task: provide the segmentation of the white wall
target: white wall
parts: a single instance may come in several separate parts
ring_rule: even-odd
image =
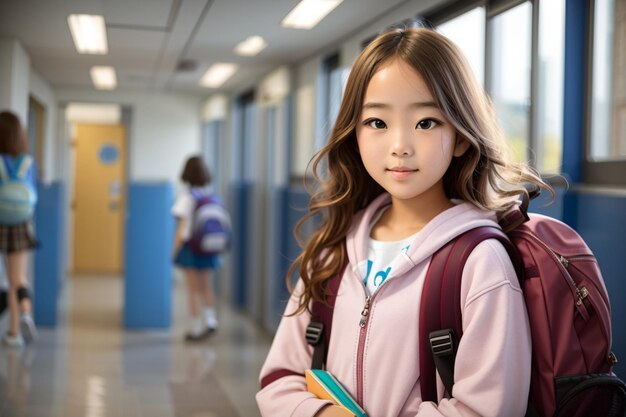
[[[67,103],[71,102],[116,103],[129,106],[132,112],[128,137],[129,161],[129,181],[177,181],[187,156],[201,152],[201,130],[200,103],[197,98],[167,94],[124,92],[97,92],[60,90],[56,92],[58,101]]]
[[[0,38],[0,109],[4,110],[7,109],[12,111],[17,114],[24,126],[27,126],[28,114],[28,92],[30,68],[30,59],[21,45],[18,41],[14,39]]]

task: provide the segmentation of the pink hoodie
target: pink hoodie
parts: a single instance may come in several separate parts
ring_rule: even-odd
[[[493,239],[480,243],[468,258],[463,274],[461,299],[464,334],[459,344],[455,366],[454,399],[443,398],[443,386],[438,378],[439,404],[422,401],[420,391],[418,332],[420,300],[424,279],[432,254],[451,239],[465,231],[481,225],[496,225],[494,213],[479,210],[468,203],[462,203],[438,215],[421,230],[407,252],[393,261],[391,275],[371,298],[368,321],[363,329],[359,324],[367,296],[358,264],[367,260],[367,245],[374,216],[378,209],[390,201],[389,194],[383,194],[357,215],[347,237],[348,266],[345,271],[336,301],[327,364],[327,368],[365,409],[369,417],[460,416],[524,416],[529,390],[531,362],[531,344],[528,320],[522,293],[510,261],[503,246]],[[316,398],[306,390],[304,376],[290,375],[274,381],[258,392],[256,398],[263,417],[312,417],[328,402]],[[307,343],[304,334],[310,319],[308,312],[294,316],[282,318],[261,374],[261,378],[281,368],[301,374],[311,365],[312,349]],[[285,312],[295,311],[297,297],[291,296]],[[295,295],[302,288],[297,285]]]

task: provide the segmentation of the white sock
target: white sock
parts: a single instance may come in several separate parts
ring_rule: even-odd
[[[203,323],[201,317],[196,316],[191,318],[190,327],[190,333],[195,336],[199,335],[203,332],[204,328],[203,327]]]
[[[216,317],[216,312],[214,308],[211,307],[209,308],[204,309],[204,314],[206,326],[213,329],[217,328],[218,323]]]

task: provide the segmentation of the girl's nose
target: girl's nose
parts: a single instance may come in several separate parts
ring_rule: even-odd
[[[393,134],[391,151],[393,156],[408,156],[412,155],[413,151],[411,136],[411,132],[406,131],[406,129],[399,129]]]

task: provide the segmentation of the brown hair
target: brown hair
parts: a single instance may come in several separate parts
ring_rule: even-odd
[[[0,153],[15,156],[29,152],[28,151],[28,144],[26,132],[22,126],[17,115],[8,111],[0,112]]]
[[[193,156],[187,160],[180,178],[184,182],[194,187],[202,187],[211,183],[211,177],[209,169],[205,163],[201,156]]]
[[[443,179],[445,191],[448,197],[467,201],[479,208],[500,212],[509,208],[519,194],[525,192],[524,183],[530,183],[553,192],[530,167],[510,161],[504,136],[499,128],[493,106],[481,86],[477,83],[465,58],[453,42],[433,30],[421,28],[394,29],[377,37],[359,55],[349,76],[339,112],[327,143],[312,160],[312,169],[319,188],[311,197],[309,211],[296,227],[297,237],[302,234],[304,223],[321,215],[322,222],[305,244],[302,252],[291,265],[287,275],[288,287],[293,290],[292,275],[298,270],[303,286],[303,292],[299,296],[299,305],[294,314],[304,311],[313,299],[320,301],[325,299],[325,281],[340,271],[345,261],[345,239],[355,213],[364,208],[376,197],[385,190],[370,177],[363,164],[357,146],[356,129],[367,87],[373,75],[386,63],[395,58],[403,60],[422,76],[428,86],[436,104],[456,130],[456,134],[470,144],[469,149],[461,156],[453,159]]]

